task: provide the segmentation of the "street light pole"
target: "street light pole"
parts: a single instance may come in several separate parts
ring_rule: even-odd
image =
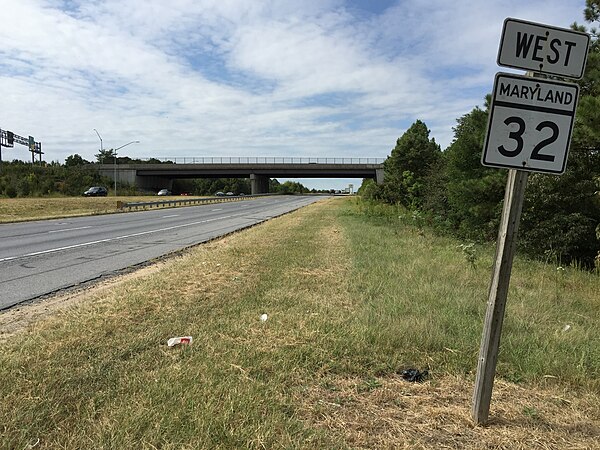
[[[113,150],[114,160],[114,188],[115,196],[117,196],[117,150],[134,143],[140,143],[140,141],[135,140],[137,141],[132,141],[127,143]]]
[[[96,129],[93,129],[96,133],[98,136],[100,140],[101,146],[101,153],[100,151],[101,159],[101,163],[103,163],[104,154],[103,153],[103,142],[101,137],[99,133]]]

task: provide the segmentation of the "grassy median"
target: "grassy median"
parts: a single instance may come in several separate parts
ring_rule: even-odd
[[[466,254],[455,240],[435,236],[403,211],[365,206],[352,199],[331,199],[200,247],[164,264],[158,273],[126,281],[111,288],[92,293],[83,301],[5,340],[0,351],[0,448],[321,448],[567,448],[594,448],[600,433],[600,339],[599,334],[600,276],[568,268],[557,270],[555,265],[518,260],[514,268],[489,427],[475,427],[470,420],[470,401],[490,273],[493,248],[478,248]],[[429,369],[430,377],[423,383],[408,383],[400,377],[402,369]],[[167,338],[192,334],[193,345],[167,348]]]
[[[158,197],[154,196],[120,196],[110,197],[58,197],[36,198],[0,198],[0,223],[16,222],[80,216],[84,216],[113,213],[117,212],[117,202],[141,202],[175,200],[183,200],[187,197],[175,196]]]

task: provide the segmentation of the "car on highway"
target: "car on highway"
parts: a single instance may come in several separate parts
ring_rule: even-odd
[[[107,196],[108,192],[107,188],[100,186],[93,186],[86,190],[82,195],[88,197],[92,197]]]
[[[167,196],[171,195],[171,191],[170,191],[167,189],[162,189],[156,194],[159,196]]]
[[[236,195],[232,192],[230,191],[225,194],[227,196],[232,196]]]
[[[217,191],[215,195],[218,196],[224,196],[225,194],[223,192],[219,191],[218,193]]]

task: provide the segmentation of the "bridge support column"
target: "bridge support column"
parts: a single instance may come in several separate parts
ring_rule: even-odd
[[[378,185],[382,185],[384,182],[384,169],[376,169],[376,182]]]
[[[251,186],[251,192],[253,195],[258,194],[269,193],[269,177],[255,174],[250,174]]]

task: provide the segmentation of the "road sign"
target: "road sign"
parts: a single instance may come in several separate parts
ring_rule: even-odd
[[[494,88],[486,138],[481,162],[485,166],[519,169],[534,172],[561,174],[565,171],[569,145],[571,137],[579,90],[579,85],[509,74],[496,73]]]
[[[507,67],[520,68],[526,70],[580,79],[583,75],[590,40],[590,36],[586,33],[510,18],[505,19],[497,60],[498,65]]]

